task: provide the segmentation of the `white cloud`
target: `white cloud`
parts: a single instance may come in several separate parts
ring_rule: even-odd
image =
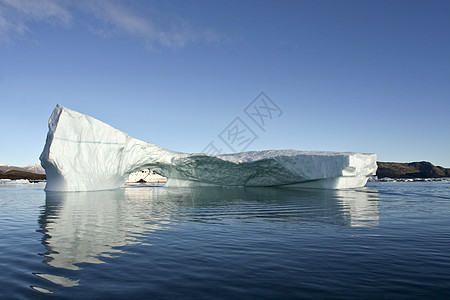
[[[71,20],[72,16],[67,9],[61,6],[62,1],[44,0],[37,1],[15,0],[1,0],[0,3],[5,6],[9,7],[21,16],[24,17],[29,17],[31,20],[53,22],[54,21],[64,24],[69,24]]]
[[[194,28],[186,21],[176,16],[171,16],[170,20],[165,22],[160,21],[166,17],[160,12],[150,8],[146,13],[129,6],[135,2],[103,0],[90,1],[46,0],[35,1],[31,0],[0,0],[0,40],[6,42],[18,36],[22,36],[31,31],[32,23],[43,22],[68,28],[81,23],[87,24],[92,32],[103,37],[114,37],[120,35],[125,35],[140,39],[149,47],[158,46],[176,48],[183,47],[193,42],[198,42],[212,43],[220,41],[224,37],[212,29],[200,29]]]
[[[50,0],[32,1],[16,0],[0,0],[0,39],[3,41],[9,41],[17,35],[22,35],[30,31],[30,25],[34,22],[43,22],[66,27],[70,26],[72,20],[72,16],[66,8],[60,5],[63,2]]]

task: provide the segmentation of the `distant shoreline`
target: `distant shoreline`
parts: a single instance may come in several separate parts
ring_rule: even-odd
[[[445,168],[433,165],[432,163],[425,161],[420,162],[403,163],[393,162],[377,162],[378,168],[376,175],[379,180],[385,179],[402,179],[402,181],[411,181],[411,179],[416,179],[416,181],[424,181],[422,179],[433,179],[446,178],[450,177],[450,168]],[[0,179],[20,180],[23,179],[31,181],[45,181],[47,175],[26,171],[19,167],[16,169],[11,169],[5,172],[0,171]]]
[[[24,171],[18,170],[13,169],[5,172],[0,172],[0,179],[4,179],[17,180],[25,179],[31,181],[44,181],[46,180],[46,176],[45,174],[41,174]]]
[[[438,166],[436,166],[429,162],[425,161],[419,162],[404,163],[388,162],[377,162],[378,167],[376,176],[380,179],[384,178],[401,179],[430,178],[441,178],[450,177],[450,168],[445,168]]]

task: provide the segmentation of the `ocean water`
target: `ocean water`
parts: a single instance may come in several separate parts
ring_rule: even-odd
[[[159,186],[131,186],[115,191],[72,193],[45,193],[42,184],[26,184],[0,183],[0,299],[7,299],[283,299],[324,298],[331,299],[374,298],[441,299],[450,297],[450,181],[444,182],[403,182],[370,183],[363,189],[344,191],[269,188],[167,188]]]

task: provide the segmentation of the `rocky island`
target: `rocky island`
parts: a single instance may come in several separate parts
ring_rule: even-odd
[[[40,165],[34,164],[29,165],[25,167],[14,166],[0,163],[0,179],[19,180],[23,179],[33,181],[42,181],[46,180],[46,176],[44,170]]]
[[[376,174],[377,178],[383,178],[387,177],[395,179],[402,178],[402,179],[417,178],[437,178],[450,177],[450,168],[444,168],[440,166],[436,166],[429,162],[425,161],[419,162],[404,163],[392,162],[377,162],[378,168]]]

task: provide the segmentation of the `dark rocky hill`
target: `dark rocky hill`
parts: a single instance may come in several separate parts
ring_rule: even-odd
[[[11,170],[4,172],[0,171],[0,179],[9,179],[13,180],[24,179],[40,181],[41,180],[46,180],[46,175],[44,174],[40,174],[19,170]]]
[[[378,167],[377,174],[376,174],[378,178],[390,177],[391,178],[435,178],[450,177],[450,168],[444,168],[439,166],[435,166],[429,162],[423,161],[421,162],[402,163],[388,162],[377,162]]]

